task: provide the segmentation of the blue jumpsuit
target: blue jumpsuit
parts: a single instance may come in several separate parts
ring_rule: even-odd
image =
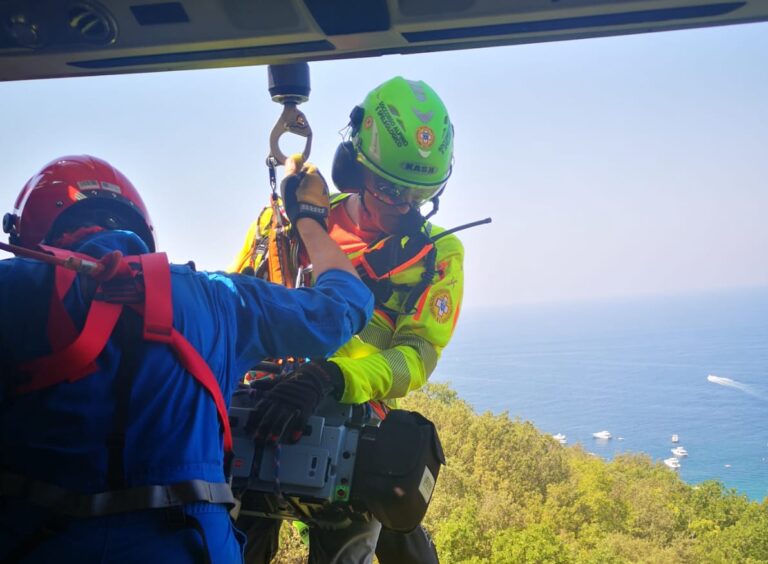
[[[122,464],[125,487],[172,484],[194,479],[224,483],[222,437],[212,397],[180,366],[169,346],[140,340],[131,348],[136,364],[128,394],[116,394],[116,380],[124,344],[113,336],[97,360],[98,371],[82,379],[19,396],[9,393],[21,362],[51,354],[46,325],[55,269],[38,261],[17,258],[0,261],[0,461],[2,469],[79,493],[90,494],[107,491],[108,441],[117,403],[121,401],[127,418]],[[194,347],[206,361],[216,377],[227,405],[243,374],[263,358],[292,356],[319,357],[332,353],[364,327],[372,314],[372,298],[365,285],[346,272],[331,269],[319,277],[314,288],[290,290],[253,277],[194,271],[190,266],[172,265],[173,325]],[[196,529],[170,526],[166,511],[151,509],[107,516],[70,519],[51,527],[56,531],[38,544],[23,562],[199,562],[206,543],[212,562],[241,562],[242,536],[232,527],[226,506],[201,502],[184,505],[185,514],[193,516],[203,529],[205,539]],[[3,497],[0,509],[0,562],[51,519],[51,511],[31,505],[17,497]],[[75,250],[96,257],[116,249],[129,256],[146,252],[146,248],[135,234],[123,231],[105,231],[86,237]],[[78,279],[63,301],[76,326],[81,327],[89,305],[81,295],[80,286],[89,282]]]

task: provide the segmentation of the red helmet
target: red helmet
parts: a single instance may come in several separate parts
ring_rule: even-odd
[[[20,193],[14,205],[14,211],[3,218],[3,230],[10,235],[10,242],[26,247],[33,247],[43,242],[50,243],[63,233],[85,225],[94,224],[113,229],[124,229],[136,233],[147,245],[153,253],[156,247],[154,230],[150,216],[138,192],[133,185],[122,173],[105,161],[88,155],[62,157],[51,162],[29,180]]]

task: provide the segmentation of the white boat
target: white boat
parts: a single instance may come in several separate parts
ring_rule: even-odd
[[[671,457],[664,460],[664,464],[670,468],[677,469],[679,469],[681,465],[679,459],[675,457]]]
[[[677,434],[673,434],[671,438],[671,441],[674,443],[678,443],[679,441],[679,435]]]
[[[558,433],[551,436],[561,444],[566,444],[567,442],[567,436],[561,433]]]
[[[593,437],[597,439],[611,439],[612,437],[611,433],[607,430],[603,430],[603,431],[593,433]]]
[[[671,451],[675,456],[676,457],[684,457],[688,456],[688,453],[686,449],[682,446],[677,446],[679,447],[672,448]]]

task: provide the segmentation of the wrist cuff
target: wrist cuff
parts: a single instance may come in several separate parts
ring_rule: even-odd
[[[332,362],[324,359],[322,360],[315,361],[324,371],[328,376],[330,385],[332,390],[331,394],[337,401],[340,400],[343,395],[345,388],[345,382],[343,374],[339,366]]]
[[[294,222],[301,218],[309,218],[314,220],[320,224],[324,231],[327,231],[326,215],[319,215],[310,211],[308,211],[300,207],[299,210],[295,217]]]
[[[325,218],[329,215],[329,211],[327,207],[315,205],[310,203],[304,202],[300,202],[298,205],[298,212],[299,216],[302,214],[308,214],[315,215],[319,217]]]

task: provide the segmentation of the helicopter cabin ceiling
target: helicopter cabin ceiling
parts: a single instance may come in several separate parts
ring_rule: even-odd
[[[267,64],[413,53],[639,33],[763,21],[768,20],[768,0],[285,0],[181,0],[177,1],[115,0],[0,0],[0,81]]]

